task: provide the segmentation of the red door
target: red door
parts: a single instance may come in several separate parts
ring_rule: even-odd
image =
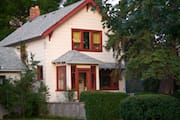
[[[91,82],[90,84],[91,78],[91,70],[89,69],[77,69],[76,80],[75,79],[76,83],[76,89],[78,92],[78,98],[79,100],[80,94],[81,92],[86,91],[91,89],[90,86]]]

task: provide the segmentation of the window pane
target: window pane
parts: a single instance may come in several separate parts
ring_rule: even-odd
[[[83,46],[85,49],[89,49],[91,47],[89,46],[90,44],[89,32],[85,32],[83,33],[84,37]]]
[[[118,81],[116,81],[113,79],[114,77],[112,73],[113,70],[107,70],[101,69],[100,72],[100,89],[103,90],[118,90]]]
[[[80,43],[80,41],[81,37],[79,36],[81,36],[80,33],[81,32],[75,32],[74,30],[73,35],[73,42]]]
[[[66,72],[65,68],[67,68],[65,66],[61,66],[57,68],[57,74],[58,72],[57,76],[58,80],[57,81],[58,83],[57,84],[58,88],[56,89],[61,90],[65,90],[65,86],[66,76]]]
[[[93,44],[100,44],[101,36],[100,38],[100,33],[98,32],[94,32],[93,35]]]

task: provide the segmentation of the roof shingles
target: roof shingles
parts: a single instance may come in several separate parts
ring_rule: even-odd
[[[91,57],[87,55],[74,50],[71,50],[69,51],[52,62],[55,63],[60,63],[75,64],[99,64],[103,63],[103,62]]]
[[[31,21],[26,22],[25,24],[12,33],[3,40],[0,42],[0,46],[7,46],[12,45],[18,43],[22,41],[25,41],[39,37],[41,37],[44,32],[59,21],[68,14],[72,11],[78,6],[84,2],[84,0],[83,0],[71,5],[64,8],[59,9],[55,11],[37,17]]]
[[[24,68],[24,66],[20,59],[16,53],[14,48],[4,47],[0,47],[0,71],[22,71]]]

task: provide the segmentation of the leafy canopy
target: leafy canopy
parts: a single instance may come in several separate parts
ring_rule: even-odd
[[[27,17],[29,16],[29,10],[31,6],[36,5],[36,4],[40,6],[41,14],[44,14],[55,10],[58,9],[60,2],[62,2],[62,0],[3,0],[0,4],[0,29],[1,27],[0,36],[0,40],[1,40],[9,34],[19,27],[24,23],[27,21]]]
[[[101,12],[103,15],[102,21],[104,26],[109,28],[109,32],[107,34],[109,39],[105,48],[114,50],[114,55],[119,62],[123,59],[125,59],[127,64],[126,71],[126,77],[129,79],[138,79],[138,80],[154,78],[161,80],[167,79],[176,80],[180,80],[180,73],[179,75],[180,67],[180,59],[177,54],[178,51],[177,46],[180,45],[180,41],[179,37],[180,33],[180,17],[179,19],[180,14],[179,9],[180,1],[176,0],[142,0],[122,0],[115,6],[108,4],[106,0],[104,5],[102,7]]]

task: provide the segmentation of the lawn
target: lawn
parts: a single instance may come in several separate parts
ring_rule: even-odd
[[[60,117],[44,117],[46,118],[40,117],[42,118],[16,118],[8,119],[10,118],[4,120],[77,120],[79,119],[66,118],[62,117],[64,118]]]

